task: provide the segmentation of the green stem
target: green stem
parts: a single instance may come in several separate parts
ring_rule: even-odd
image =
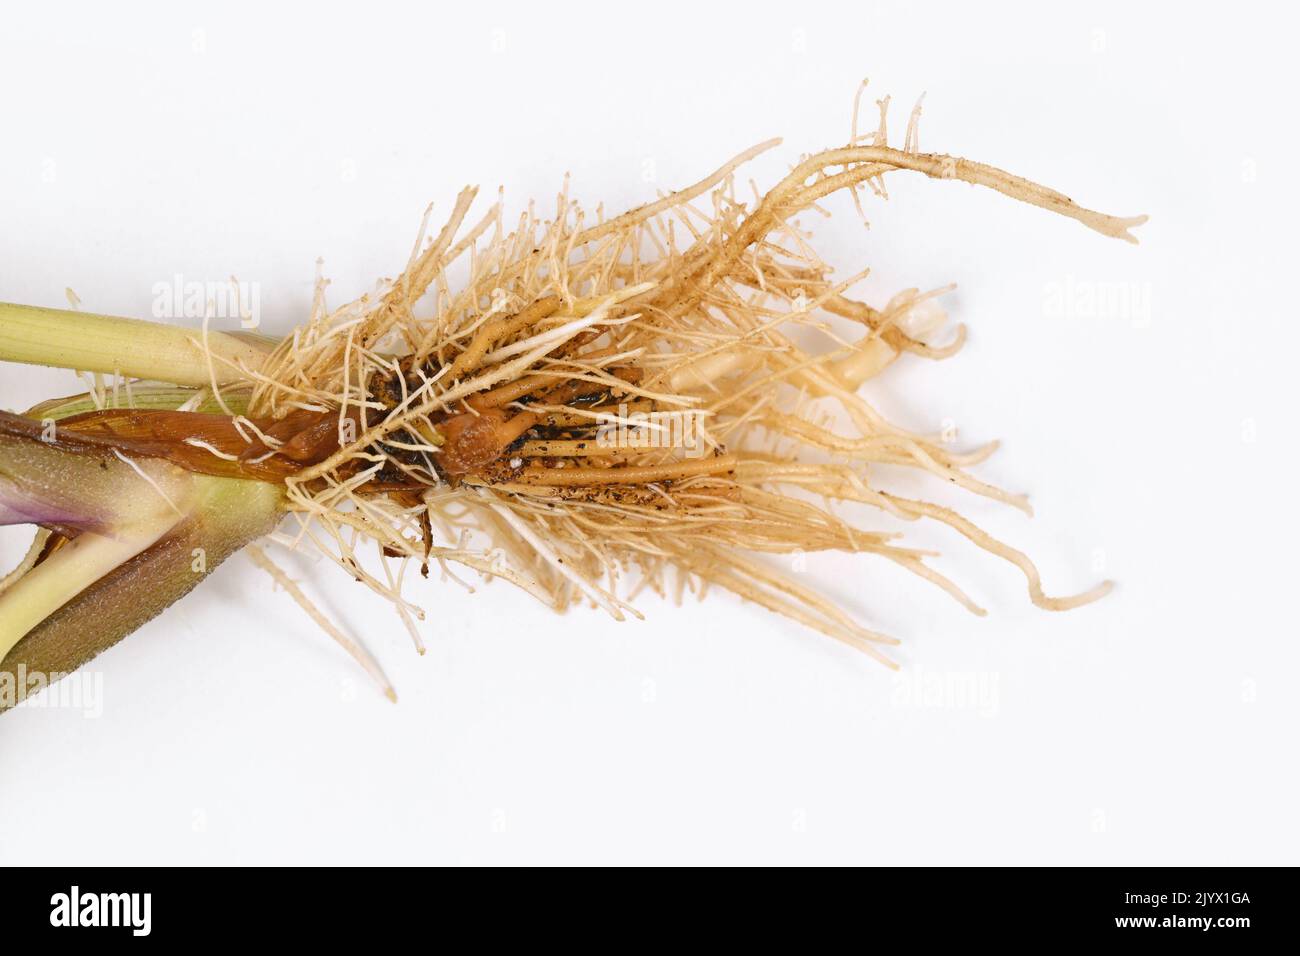
[[[0,360],[45,365],[195,386],[207,385],[213,380],[222,385],[248,379],[238,368],[260,369],[267,353],[251,343],[224,332],[207,332],[208,355],[203,348],[203,331],[138,320],[0,302]]]

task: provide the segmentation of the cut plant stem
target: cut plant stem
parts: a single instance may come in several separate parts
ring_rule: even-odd
[[[241,369],[256,371],[263,365],[268,353],[256,344],[227,333],[188,328],[126,318],[0,302],[0,360],[111,374],[191,386],[222,385],[248,379]]]
[[[0,417],[0,524],[36,524],[52,530],[37,532],[43,546],[0,593],[0,677],[15,680],[20,673],[44,675],[47,682],[76,669],[176,601],[233,552],[274,529],[282,514],[283,490],[278,484],[197,474],[159,458],[132,458],[100,448],[74,450],[47,438],[47,424],[4,413]],[[0,701],[0,711],[26,697],[26,685]],[[65,409],[52,402],[43,413],[56,421]]]
[[[283,493],[278,486],[263,482],[192,475],[193,489],[183,519],[171,514],[171,525],[151,544],[144,548],[146,525],[138,524],[115,542],[123,554],[135,547],[139,551],[110,567],[109,545],[96,543],[75,565],[60,565],[61,556],[87,537],[83,534],[66,543],[0,593],[0,679],[16,680],[20,673],[44,675],[50,681],[79,668],[176,602],[226,559],[252,541],[271,532],[282,517]],[[60,587],[76,592],[22,635],[11,647],[6,646],[33,615],[34,608],[55,605]],[[143,497],[156,494],[137,478],[138,488],[130,493]],[[25,697],[27,689],[19,687],[18,700],[0,700],[0,712]],[[156,520],[161,524],[169,520],[160,512]]]
[[[83,533],[61,547],[18,580],[0,596],[0,661],[24,637],[43,620],[105,575],[155,543],[179,521],[181,516],[167,511],[114,531],[111,535]]]

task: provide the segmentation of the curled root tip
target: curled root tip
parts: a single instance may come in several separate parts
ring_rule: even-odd
[[[1088,593],[1094,596],[1089,600],[1097,600],[1109,594],[1114,590],[1115,582],[1108,579],[1102,582]]]
[[[1110,580],[1105,580],[1093,588],[1079,594],[1062,598],[1048,598],[1039,590],[1035,591],[1031,590],[1031,599],[1035,605],[1047,610],[1058,611],[1070,610],[1094,602],[1108,595],[1114,589],[1114,582]]]

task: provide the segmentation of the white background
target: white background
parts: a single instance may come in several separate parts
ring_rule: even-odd
[[[1003,165],[1113,214],[1150,213],[1136,248],[969,186],[896,176],[866,231],[841,196],[834,221],[803,218],[840,271],[874,268],[860,294],[879,305],[900,288],[959,283],[947,306],[972,332],[967,350],[948,363],[901,362],[866,390],[899,423],[929,431],[952,419],[966,442],[1005,441],[979,475],[1032,495],[1037,518],[916,481],[1035,557],[1055,594],[1113,577],[1119,588],[1102,603],[1065,615],[1032,608],[1018,572],[940,528],[907,527],[991,613],[981,621],[902,570],[865,557],[810,555],[806,572],[870,625],[903,638],[900,674],[722,593],[681,607],[643,599],[647,621],[616,626],[593,610],[553,616],[499,582],[469,595],[452,583],[423,585],[428,655],[418,658],[392,612],[326,564],[278,555],[325,608],[373,647],[402,694],[395,707],[241,555],[181,603],[94,662],[105,693],[99,720],[72,710],[24,709],[0,717],[0,863],[458,862],[1195,863],[1297,863],[1296,407],[1294,29],[1260,6],[1069,5],[871,4],[838,4],[316,4],[294,11],[265,4],[28,5],[6,10],[0,34],[0,299],[61,307],[71,286],[91,311],[148,316],[154,283],[173,277],[260,282],[265,326],[283,332],[305,316],[318,255],[338,304],[401,269],[426,202],[445,212],[465,182],[549,202],[569,170],[578,196],[624,208],[696,179],[737,151],[776,134],[786,141],[747,174],[768,185],[801,153],[845,142],[856,83],[895,97],[894,133],[926,90],[921,147]],[[77,387],[73,373],[0,367],[0,406],[18,409]],[[1052,310],[1051,293],[1073,289],[1134,290],[1147,302],[1107,314]],[[17,560],[21,535],[5,528],[2,557]]]

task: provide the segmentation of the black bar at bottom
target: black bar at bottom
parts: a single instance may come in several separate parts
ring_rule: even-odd
[[[791,929],[818,939],[826,932],[860,933],[869,941],[874,927],[918,935],[918,941],[1119,940],[1181,944],[1201,939],[1227,945],[1291,937],[1290,888],[1296,878],[1290,869],[1178,868],[1090,869],[882,869],[823,875],[835,888],[808,887],[807,877],[770,877],[755,887],[742,875],[699,882],[679,873],[601,880],[608,888],[593,892],[576,873],[570,887],[548,879],[540,893],[525,874],[520,886],[474,887],[468,879],[408,869],[45,869],[8,869],[2,925],[7,950],[74,937],[83,944],[109,939],[135,945],[196,940],[208,945],[282,939],[298,944],[393,943],[407,936],[435,944],[470,930],[493,942],[506,927],[540,943],[593,942],[616,946],[630,937],[642,945],[677,945],[686,931],[695,944]]]

